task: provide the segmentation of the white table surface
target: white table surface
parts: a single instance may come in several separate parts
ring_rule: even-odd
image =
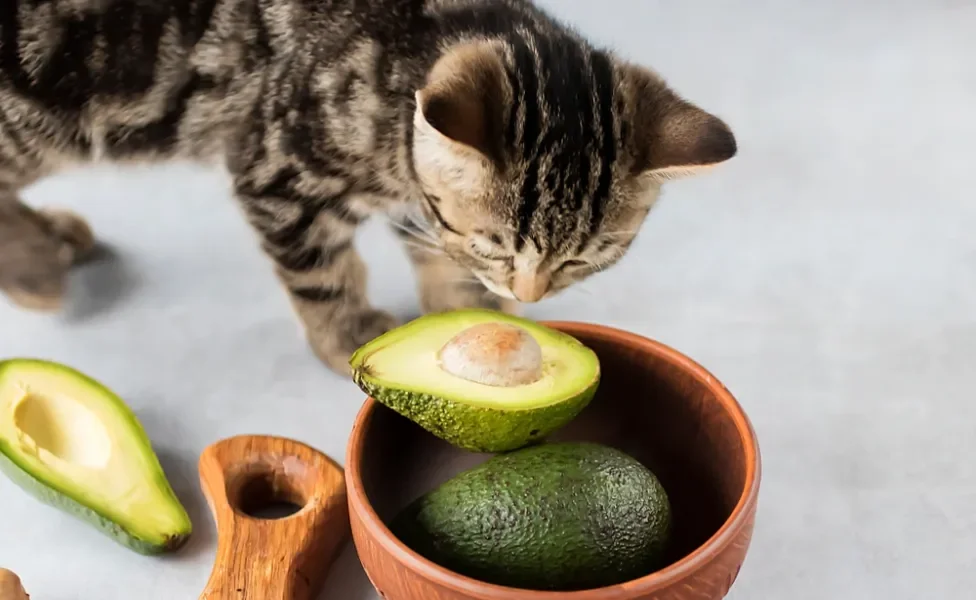
[[[583,31],[660,70],[679,90],[730,121],[742,150],[735,161],[700,179],[673,184],[625,262],[580,288],[529,310],[530,317],[591,320],[626,328],[670,343],[709,367],[740,398],[758,430],[766,469],[752,551],[730,598],[737,600],[872,600],[967,597],[976,583],[976,468],[976,404],[972,400],[976,346],[976,67],[976,5],[961,0],[933,2],[751,1],[659,2],[548,0]],[[133,406],[152,438],[171,481],[196,522],[196,535],[182,553],[160,559],[138,556],[72,518],[39,504],[0,477],[0,565],[17,571],[36,600],[191,600],[201,592],[210,571],[216,537],[197,483],[196,458],[208,443],[243,432],[296,436],[342,461],[347,434],[364,397],[353,384],[331,375],[307,351],[283,294],[229,198],[223,174],[181,164],[159,168],[98,169],[62,175],[29,190],[29,202],[74,207],[86,214],[115,256],[75,273],[70,309],[60,316],[27,315],[0,302],[0,356],[36,355],[66,362],[108,383]],[[417,309],[405,258],[378,223],[361,232],[376,303],[404,315]],[[335,568],[322,599],[376,599],[350,546]]]

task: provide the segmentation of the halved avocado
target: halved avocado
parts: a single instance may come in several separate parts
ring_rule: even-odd
[[[600,381],[600,365],[596,354],[574,337],[527,319],[485,309],[467,309],[425,315],[375,338],[357,350],[350,359],[353,380],[364,392],[437,436],[462,449],[478,452],[507,452],[541,440],[574,419],[591,400]]]
[[[158,554],[178,549],[193,532],[190,518],[169,484],[145,432],[133,413],[120,398],[104,386],[70,367],[47,361],[31,359],[0,360],[0,471],[37,499],[84,520],[131,549],[142,554]]]

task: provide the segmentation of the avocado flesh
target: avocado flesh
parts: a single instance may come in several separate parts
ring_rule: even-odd
[[[69,367],[41,360],[16,359],[0,362],[0,469],[14,482],[37,499],[86,521],[132,550],[144,554],[158,554],[180,548],[192,533],[192,524],[185,510],[171,488],[143,429],[130,409],[112,392],[97,382]]]
[[[600,378],[600,365],[595,353],[572,336],[520,317],[484,309],[466,309],[450,312],[428,314],[379,336],[356,351],[350,359],[353,379],[372,398],[412,420],[433,434],[462,449],[478,452],[505,452],[523,447],[559,429],[579,414],[595,394]],[[511,324],[526,330],[542,349],[542,377],[532,383],[508,387],[481,384],[448,373],[439,364],[438,353],[453,337],[469,327],[492,322]]]
[[[615,449],[591,443],[557,443],[540,445],[496,456],[482,464],[460,474],[413,502],[392,521],[391,530],[403,543],[432,562],[469,577],[492,584],[543,591],[576,591],[613,585],[645,576],[660,568],[670,539],[671,509],[667,494],[655,475],[631,457]]]

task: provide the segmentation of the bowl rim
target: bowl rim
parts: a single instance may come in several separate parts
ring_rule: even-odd
[[[722,382],[696,361],[671,346],[637,333],[602,324],[563,320],[540,320],[541,324],[572,335],[581,334],[641,349],[683,370],[710,390],[732,419],[742,442],[746,463],[745,479],[742,492],[731,514],[717,531],[688,555],[664,568],[639,578],[604,587],[573,591],[552,591],[530,590],[489,583],[465,576],[434,563],[415,552],[394,536],[378,515],[367,498],[360,473],[365,428],[381,404],[368,396],[357,415],[347,445],[345,474],[349,504],[359,512],[360,525],[367,530],[373,541],[406,567],[444,588],[493,600],[512,600],[530,598],[537,600],[592,600],[595,594],[638,593],[653,593],[684,578],[710,563],[730,544],[752,516],[757,502],[762,473],[762,461],[757,437],[751,421],[741,405]]]

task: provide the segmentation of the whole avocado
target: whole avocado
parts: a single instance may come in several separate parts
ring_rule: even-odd
[[[647,575],[660,567],[670,537],[671,507],[666,493],[656,476],[635,459],[616,449],[592,443],[549,443],[495,456],[484,463],[462,473],[412,503],[390,524],[394,534],[413,550],[437,564],[474,579],[493,584],[544,591],[571,591],[612,585]]]

